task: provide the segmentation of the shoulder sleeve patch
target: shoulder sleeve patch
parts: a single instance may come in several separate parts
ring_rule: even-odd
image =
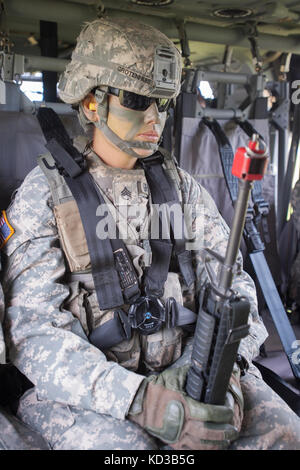
[[[2,213],[0,217],[0,249],[4,248],[3,247],[11,237],[14,233],[15,231],[8,221],[7,216],[5,211],[2,211]]]

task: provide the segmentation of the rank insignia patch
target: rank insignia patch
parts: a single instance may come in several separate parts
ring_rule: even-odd
[[[9,223],[5,211],[2,211],[2,213],[0,217],[0,250],[6,244],[10,237],[14,234],[15,230],[13,228]]]
[[[124,199],[128,200],[131,199],[131,191],[125,186],[123,190],[121,191],[121,195]]]

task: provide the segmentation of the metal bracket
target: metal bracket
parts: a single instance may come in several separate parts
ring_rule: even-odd
[[[180,20],[175,21],[179,34],[180,43],[181,45],[182,55],[184,58],[184,65],[185,67],[189,67],[193,64],[192,63],[190,59],[191,51],[190,53],[189,43],[187,35],[185,26],[185,22]]]
[[[283,53],[281,57],[280,66],[279,77],[278,77],[280,81],[286,81],[287,79],[287,74],[290,70],[290,63],[292,55],[292,53]]]
[[[238,108],[227,108],[223,109],[197,106],[192,107],[189,105],[188,114],[184,114],[184,117],[192,117],[203,118],[203,117],[219,119],[232,119],[237,118],[244,121],[248,116],[251,106],[251,102],[254,102],[256,98],[263,96],[263,91],[266,85],[266,77],[261,74],[246,74],[226,72],[210,71],[199,69],[184,69],[184,81],[182,87],[182,91],[188,94],[196,94],[198,85],[201,80],[226,84],[235,84],[244,86],[248,94],[247,100],[245,102],[245,106],[242,105]]]
[[[259,75],[262,71],[263,60],[260,54],[256,38],[257,40],[258,34],[257,27],[255,23],[248,23],[246,27],[248,30],[248,39],[250,43],[250,47],[254,64],[255,70]]]
[[[6,89],[4,81],[0,78],[0,105],[6,104]]]
[[[282,81],[279,82],[268,82],[267,85],[268,90],[270,90],[273,95],[277,96],[277,105],[275,109],[271,112],[271,116],[272,122],[279,128],[286,131],[289,127],[289,110],[290,106],[289,91],[289,83]]]
[[[0,62],[2,70],[1,74],[4,82],[14,82],[18,84],[21,82],[21,76],[24,72],[24,56],[22,55],[11,53],[7,53],[0,51]]]

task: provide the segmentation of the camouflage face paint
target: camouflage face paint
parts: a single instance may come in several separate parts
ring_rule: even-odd
[[[118,136],[127,141],[132,141],[137,134],[145,129],[147,125],[147,122],[155,122],[154,128],[160,138],[166,121],[166,112],[160,113],[158,112],[156,104],[153,103],[146,111],[137,111],[126,108],[120,105],[117,97],[111,96],[109,102],[109,108],[107,124]]]

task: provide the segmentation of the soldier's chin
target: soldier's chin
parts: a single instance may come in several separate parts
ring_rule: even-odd
[[[139,154],[139,158],[145,158],[153,154],[155,152],[151,149],[141,149],[135,148],[134,151],[138,156]]]

